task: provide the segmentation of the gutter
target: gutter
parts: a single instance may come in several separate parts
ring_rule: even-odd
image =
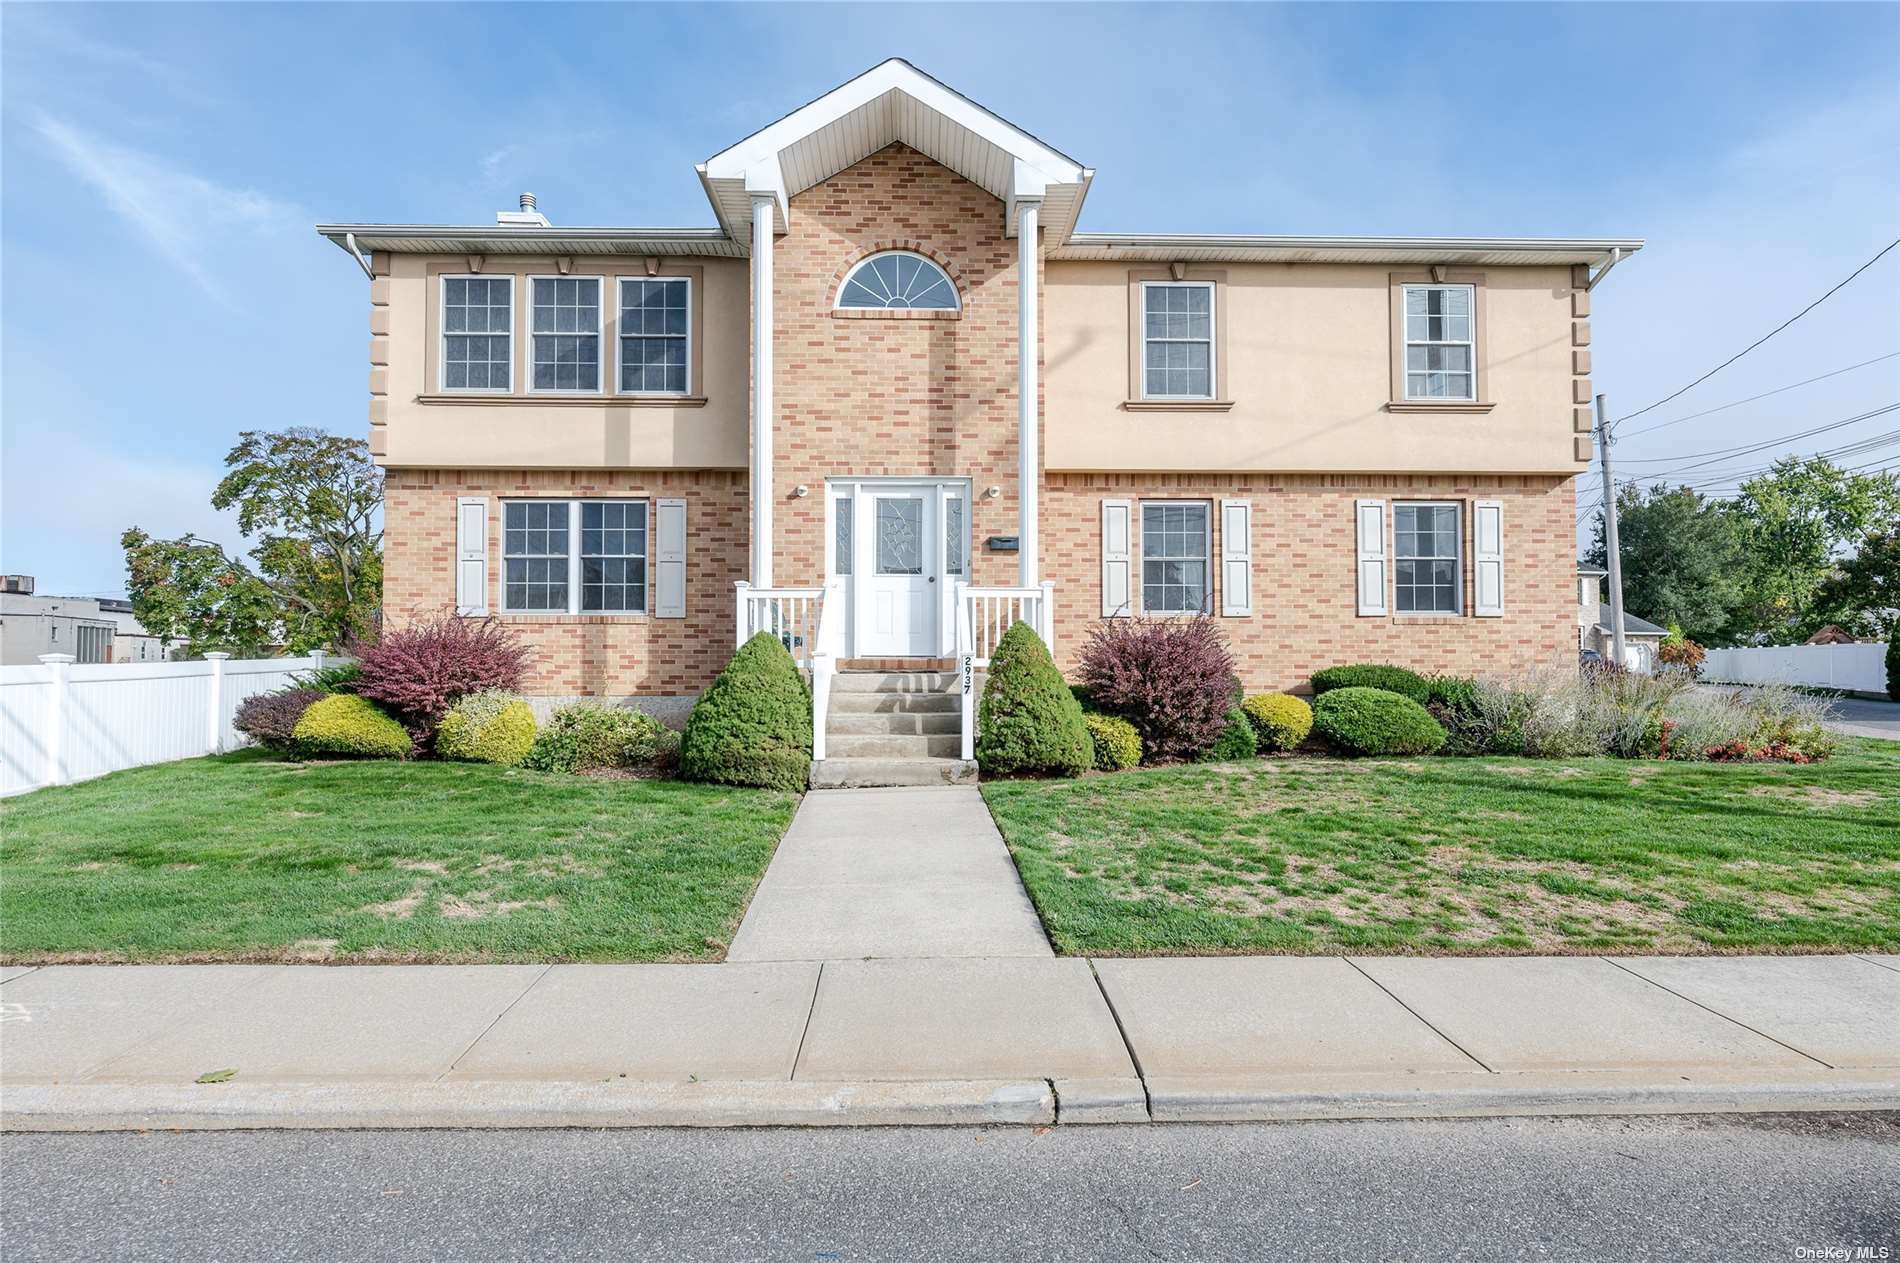
[[[366,276],[373,281],[376,277],[369,261],[357,245],[354,232],[345,232],[344,237],[344,245],[347,250],[356,260]]]

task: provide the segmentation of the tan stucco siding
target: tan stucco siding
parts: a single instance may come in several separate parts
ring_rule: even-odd
[[[380,257],[376,292],[388,300],[372,307],[371,434],[381,462],[392,467],[743,469],[747,464],[749,388],[749,271],[744,260],[659,260],[658,275],[694,274],[696,365],[687,401],[636,401],[607,394],[542,400],[527,392],[529,276],[558,274],[556,259],[494,256],[482,260],[481,275],[515,275],[514,393],[444,400],[434,379],[439,357],[439,276],[470,273],[464,256],[393,255]],[[570,274],[607,277],[601,353],[605,385],[611,393],[617,360],[615,275],[646,275],[643,259],[576,256]]]
[[[1045,265],[1045,467],[1051,470],[1363,472],[1472,472],[1573,474],[1584,466],[1577,458],[1575,408],[1588,358],[1573,356],[1588,329],[1574,320],[1573,273],[1564,267],[1487,268],[1480,289],[1480,402],[1493,405],[1488,411],[1394,412],[1386,406],[1393,401],[1392,266],[1221,263],[1221,390],[1232,406],[1223,412],[1130,410],[1130,273],[1152,274],[1156,265],[1052,261]]]

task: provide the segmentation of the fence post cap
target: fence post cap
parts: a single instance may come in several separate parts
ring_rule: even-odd
[[[232,655],[228,652],[220,651],[208,651],[201,656],[206,660],[215,661],[221,661],[230,659]]]
[[[72,664],[77,660],[73,654],[57,653],[38,654],[38,661],[43,664],[54,665]]]

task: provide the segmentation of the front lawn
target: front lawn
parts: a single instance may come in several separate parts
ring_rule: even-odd
[[[256,751],[145,768],[0,803],[0,960],[324,960],[549,961],[719,960],[795,808],[795,795],[666,781],[589,779],[470,764],[427,762],[284,762]]]
[[[1807,766],[1476,757],[1358,760],[1301,757],[1144,770],[1068,781],[990,781],[983,790],[1054,943],[1064,952],[1098,954],[1405,952],[1433,953],[1892,950],[1900,947],[1900,742],[1850,741],[1829,761]]]

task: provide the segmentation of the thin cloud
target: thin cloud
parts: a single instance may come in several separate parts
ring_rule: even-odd
[[[224,186],[152,154],[103,140],[44,112],[37,118],[36,129],[66,166],[104,197],[109,206],[216,302],[235,308],[236,302],[203,262],[205,254],[234,232],[263,233],[287,230],[306,218],[293,205],[251,189]]]

